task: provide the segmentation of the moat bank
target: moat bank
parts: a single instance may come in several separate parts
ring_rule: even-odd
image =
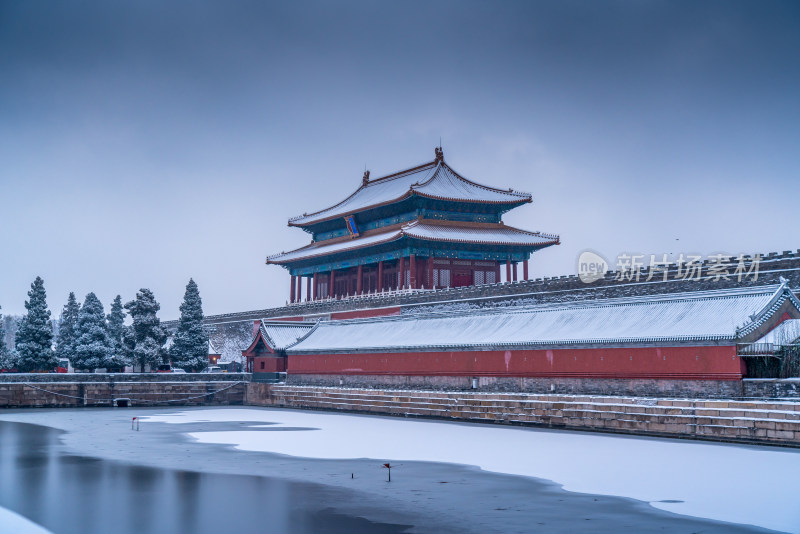
[[[251,383],[249,374],[161,374],[87,375],[80,374],[40,375],[0,375],[0,408],[90,407],[207,406],[243,405],[327,410],[397,416],[429,418],[680,438],[800,447],[800,401],[795,397],[772,398],[786,391],[795,394],[798,381],[745,381],[743,386],[766,398],[699,399],[665,395],[654,397],[614,395],[506,392],[473,390],[437,391],[429,389],[367,388]]]

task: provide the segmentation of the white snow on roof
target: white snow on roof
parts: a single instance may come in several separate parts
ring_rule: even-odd
[[[770,343],[774,345],[788,345],[797,343],[800,338],[800,319],[790,319],[781,323],[756,342],[759,343]]]
[[[293,321],[271,321],[263,320],[261,326],[262,333],[268,341],[273,349],[278,350],[282,350],[295,343],[309,332],[317,323]]]
[[[529,202],[531,198],[530,194],[510,190],[504,191],[472,182],[460,176],[444,163],[432,162],[422,166],[368,182],[343,201],[331,207],[312,214],[306,214],[290,219],[290,224],[302,226],[335,217],[358,212],[374,206],[397,201],[415,192],[427,197],[474,202],[503,203]]]
[[[738,327],[754,322],[751,316],[766,317],[762,312],[773,305],[779,293],[789,291],[783,286],[763,286],[759,288],[711,291],[533,306],[521,309],[481,310],[474,312],[324,322],[306,338],[289,349],[290,353],[379,351],[388,350],[493,346],[544,346],[549,345],[675,341],[734,340]]]
[[[536,232],[530,232],[502,225],[492,226],[468,226],[464,225],[454,226],[431,221],[415,221],[403,227],[404,234],[416,238],[428,240],[454,241],[474,243],[488,243],[514,245],[541,245],[552,244],[558,241],[558,236]]]
[[[336,253],[391,241],[402,237],[401,229],[395,228],[391,230],[353,239],[341,240],[333,242],[327,241],[318,242],[289,252],[274,255],[267,258],[268,263],[280,263],[294,261],[301,259]]]
[[[424,240],[507,245],[546,246],[559,242],[558,236],[536,232],[529,232],[500,224],[476,223],[472,225],[461,223],[454,225],[447,222],[430,220],[414,220],[401,227],[353,239],[339,240],[334,242],[322,241],[290,252],[269,256],[268,263],[281,263],[319,256],[332,254],[393,241],[405,236]]]

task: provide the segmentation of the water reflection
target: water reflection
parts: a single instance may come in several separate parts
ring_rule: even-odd
[[[65,454],[60,451],[59,431],[45,427],[19,423],[0,422],[0,506],[13,510],[57,534],[86,534],[93,533],[138,534],[148,532],[198,534],[227,532],[312,533],[347,533],[356,532],[390,534],[407,532],[408,526],[373,523],[360,518],[341,515],[326,507],[349,498],[349,494],[340,490],[255,476],[225,475],[134,466]]]

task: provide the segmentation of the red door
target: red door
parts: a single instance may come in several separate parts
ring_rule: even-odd
[[[469,286],[473,284],[473,279],[472,272],[468,270],[453,270],[453,278],[452,287],[456,287]]]

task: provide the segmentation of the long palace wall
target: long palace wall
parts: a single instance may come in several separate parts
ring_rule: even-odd
[[[500,350],[429,352],[367,353],[288,355],[288,374],[349,375],[405,375],[498,377],[593,378],[723,380],[738,380],[742,378],[743,370],[734,346],[588,348],[548,350]]]
[[[358,317],[397,313],[398,309],[412,309],[418,306],[427,306],[452,303],[459,301],[489,306],[529,301],[539,303],[572,301],[596,298],[612,298],[642,295],[755,286],[778,283],[781,277],[786,278],[796,293],[800,293],[800,250],[764,254],[760,263],[760,269],[757,281],[748,276],[740,282],[735,278],[715,280],[706,276],[700,280],[686,280],[676,279],[677,272],[674,265],[668,270],[668,281],[661,281],[661,272],[648,281],[649,273],[645,270],[638,281],[626,281],[616,280],[616,272],[610,272],[603,278],[590,284],[583,283],[577,276],[564,276],[506,283],[487,284],[460,288],[431,291],[403,291],[355,297],[305,302],[271,308],[209,316],[205,318],[206,325],[213,329],[218,325],[223,329],[233,324],[252,323],[255,319],[315,317],[350,318],[345,314],[339,317],[334,316],[342,312],[356,312],[360,310],[373,310],[370,315],[353,314]],[[178,321],[164,321],[164,326],[175,329]]]

